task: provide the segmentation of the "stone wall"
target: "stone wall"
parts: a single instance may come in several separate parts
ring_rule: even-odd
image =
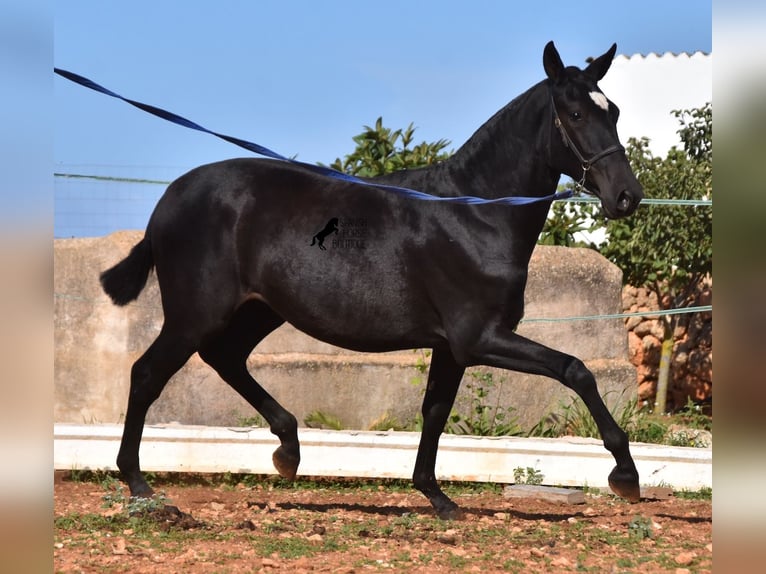
[[[698,402],[710,402],[712,398],[712,312],[678,315],[674,336],[674,343],[668,397],[668,409],[677,409],[686,405],[688,399]],[[661,348],[664,330],[660,317],[648,315],[625,319],[628,332],[630,362],[636,367],[639,400],[653,404],[655,400]],[[622,292],[624,312],[658,311],[659,307],[656,293],[640,288],[625,286]],[[712,278],[701,282],[691,306],[703,306],[712,304]]]
[[[138,300],[123,308],[113,306],[98,284],[98,274],[121,259],[140,238],[140,232],[119,232],[106,237],[56,240],[54,248],[55,334],[55,373],[54,418],[55,422],[102,423],[122,422],[127,401],[130,367],[156,336],[163,322],[159,294],[154,273]],[[347,428],[364,429],[386,414],[402,421],[412,420],[419,411],[423,393],[423,354],[413,351],[377,354],[353,353],[312,339],[285,325],[262,342],[248,360],[251,373],[265,388],[301,421],[315,409],[338,417]],[[593,250],[541,246],[536,249],[529,271],[525,319],[615,314],[621,311],[621,271]],[[581,358],[596,375],[601,393],[610,405],[635,395],[636,372],[628,359],[627,336],[622,319],[554,323],[526,321],[519,327],[519,333]],[[147,422],[235,426],[256,412],[195,355],[171,380],[159,400],[151,407]],[[542,377],[492,370],[494,380],[487,403],[513,406],[522,426],[530,427],[573,394],[557,382]],[[470,391],[465,383],[458,398],[459,409],[470,408]]]

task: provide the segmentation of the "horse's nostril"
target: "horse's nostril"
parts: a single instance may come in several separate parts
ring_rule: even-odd
[[[623,190],[618,197],[616,206],[618,210],[623,213],[630,211],[632,207],[633,203],[633,195],[627,190]]]

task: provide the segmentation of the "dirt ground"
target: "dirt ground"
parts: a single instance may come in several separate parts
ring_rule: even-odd
[[[153,481],[156,490],[164,493],[183,515],[149,510],[131,515],[126,504],[115,502],[121,492],[115,480],[80,482],[57,475],[54,488],[54,567],[56,572],[222,573],[227,572],[481,572],[712,572],[712,501],[676,497],[630,504],[610,495],[586,494],[584,504],[503,498],[502,489],[449,485],[444,489],[461,507],[465,516],[456,522],[436,519],[425,497],[401,484],[309,482],[290,487],[268,478],[257,484],[210,479]]]

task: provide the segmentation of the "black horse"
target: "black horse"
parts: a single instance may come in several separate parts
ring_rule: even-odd
[[[139,449],[146,412],[173,374],[196,352],[265,418],[280,442],[272,461],[281,476],[294,479],[300,460],[296,418],[275,401],[249,374],[245,361],[257,343],[286,321],[321,341],[363,352],[379,352],[413,348],[432,348],[433,352],[422,409],[423,427],[413,474],[414,486],[429,499],[439,517],[454,517],[459,507],[440,490],[434,474],[438,443],[466,366],[484,365],[552,377],[575,391],[587,406],[617,464],[608,479],[612,490],[633,502],[639,498],[638,472],[629,451],[628,438],[604,406],[593,376],[580,360],[522,337],[514,331],[522,316],[528,264],[551,201],[522,206],[460,205],[407,198],[387,190],[319,175],[300,165],[265,159],[234,159],[196,168],[173,182],[155,207],[143,238],[123,261],[101,274],[102,287],[118,306],[136,299],[155,266],[165,319],[158,337],[132,367],[129,399],[117,464],[134,497],[153,494],[139,468]],[[547,78],[510,102],[482,126],[450,159],[431,167],[397,172],[374,181],[443,196],[475,195],[490,199],[510,195],[544,197],[554,192],[562,173],[581,181],[599,197],[606,217],[621,218],[634,212],[643,194],[617,138],[618,109],[596,86],[612,64],[616,45],[582,69],[564,66],[552,42],[545,46],[543,62]],[[364,222],[365,241],[319,252],[305,240],[332,217]]]

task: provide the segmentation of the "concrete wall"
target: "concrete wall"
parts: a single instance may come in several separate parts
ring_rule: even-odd
[[[100,238],[55,240],[55,394],[54,417],[55,422],[90,423],[122,422],[127,402],[130,368],[160,330],[162,318],[158,286],[153,274],[138,300],[123,309],[113,305],[99,287],[98,273],[121,259],[141,236],[141,232],[121,232]],[[310,338],[286,325],[263,341],[249,359],[250,371],[261,384],[302,421],[307,414],[316,410],[339,417],[347,428],[364,429],[381,416],[390,415],[403,422],[412,420],[420,409],[425,377],[422,371],[423,352],[412,351],[378,354],[364,354],[343,350]],[[592,315],[621,312],[621,271],[592,250],[538,247],[531,262],[527,293],[526,318]],[[622,319],[554,323],[524,322],[518,332],[583,359],[597,377],[600,390],[610,404],[635,394],[635,371],[627,357],[627,335]],[[168,385],[147,416],[150,423],[174,422],[219,426],[238,425],[243,418],[254,416],[256,412],[195,355]],[[477,370],[493,372],[494,385],[486,401],[514,408],[522,426],[530,427],[572,393],[550,379],[488,369]],[[470,407],[470,384],[476,380],[466,375],[458,400],[460,411]]]

